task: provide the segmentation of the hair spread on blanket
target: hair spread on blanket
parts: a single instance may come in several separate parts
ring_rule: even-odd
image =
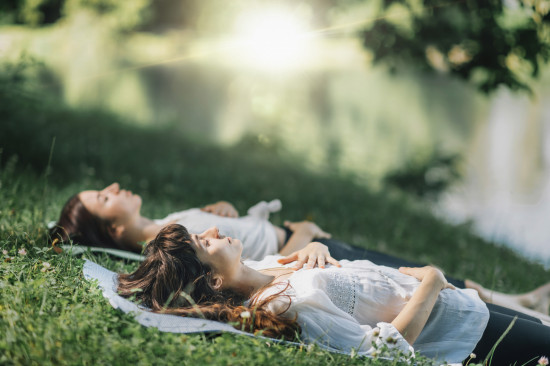
[[[253,333],[261,332],[267,337],[282,337],[289,340],[294,339],[300,328],[295,320],[281,315],[289,308],[287,307],[278,315],[266,309],[269,303],[282,295],[286,288],[258,302],[256,293],[247,306],[242,304],[248,299],[241,294],[228,290],[217,290],[212,286],[213,274],[212,270],[208,265],[201,263],[190,243],[192,238],[184,226],[173,224],[163,228],[153,240],[148,243],[145,250],[146,258],[135,272],[128,274],[119,274],[118,292],[121,296],[135,299],[155,312],[202,318],[230,323],[237,329]]]

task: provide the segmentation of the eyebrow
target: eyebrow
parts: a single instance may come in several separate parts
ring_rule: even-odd
[[[200,241],[197,234],[192,234],[191,237],[191,239],[195,244],[198,248],[204,249],[202,245],[201,246]]]

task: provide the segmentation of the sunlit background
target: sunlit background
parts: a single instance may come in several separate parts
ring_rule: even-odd
[[[9,25],[10,19],[4,18],[0,33],[0,58],[4,61],[39,59],[44,65],[39,76],[44,93],[59,94],[69,105],[81,108],[100,108],[121,115],[136,124],[170,126],[177,132],[195,140],[225,145],[252,141],[299,161],[313,171],[328,171],[353,177],[359,183],[378,189],[392,180],[388,178],[414,167],[423,167],[421,178],[427,183],[444,180],[454,183],[437,195],[421,192],[437,213],[453,222],[472,221],[475,229],[486,238],[511,246],[531,258],[550,265],[550,233],[547,222],[550,218],[550,71],[547,67],[532,85],[533,96],[501,88],[488,96],[479,92],[474,86],[445,74],[408,70],[395,73],[383,65],[372,65],[373,54],[363,47],[360,31],[376,22],[376,7],[372,2],[344,1],[339,7],[329,1],[305,2],[207,1],[181,2],[179,6],[157,5],[157,17],[167,20],[165,26],[148,12],[149,1],[127,1],[109,15],[99,15],[84,6],[87,1],[67,1],[64,16],[50,24],[39,19],[29,26],[38,12],[29,5],[25,25]],[[427,48],[426,56],[435,68],[445,69],[441,55]],[[459,48],[448,59],[466,63],[469,55]],[[399,23],[400,11],[394,8],[392,15]],[[452,175],[457,172],[464,178],[452,181]],[[139,26],[144,19],[149,19],[149,26]],[[448,158],[456,157],[456,166],[450,164]]]

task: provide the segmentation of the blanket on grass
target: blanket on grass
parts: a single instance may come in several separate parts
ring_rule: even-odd
[[[178,316],[167,314],[160,314],[151,312],[146,308],[138,305],[129,300],[118,295],[116,291],[117,285],[117,274],[89,260],[85,260],[83,268],[83,273],[86,280],[97,280],[98,286],[102,291],[104,296],[114,308],[133,315],[137,322],[146,327],[154,327],[163,332],[182,333],[215,333],[228,332],[255,337],[260,337],[273,342],[282,343],[298,346],[304,346],[304,343],[291,342],[260,336],[256,336],[252,334],[238,330],[225,323],[202,319]],[[350,354],[318,343],[319,347],[335,353],[346,354]],[[391,360],[391,358],[379,357],[382,359]],[[365,357],[371,357],[368,355],[361,355]]]

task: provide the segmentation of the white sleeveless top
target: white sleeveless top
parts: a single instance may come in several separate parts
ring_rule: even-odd
[[[185,226],[190,233],[199,234],[215,225],[221,234],[230,237],[240,239],[243,245],[242,259],[260,260],[268,255],[272,255],[278,253],[278,244],[277,237],[274,226],[268,220],[269,212],[274,212],[280,210],[280,201],[275,200],[268,203],[262,201],[248,210],[248,215],[246,216],[235,218],[224,217],[202,211],[198,208],[194,208],[170,214],[163,219],[155,220],[155,224],[164,225],[174,222]]]
[[[302,337],[305,341],[319,343],[332,348],[349,351],[353,348],[361,353],[370,354],[378,352],[373,343],[379,347],[384,344],[391,348],[397,348],[407,352],[413,349],[391,323],[409,300],[420,283],[416,278],[401,273],[396,269],[376,265],[367,260],[348,261],[340,260],[341,268],[328,265],[326,269],[302,269],[293,273],[288,280],[268,289],[261,294],[261,298],[277,293],[290,284],[283,294],[290,296],[290,307],[288,307],[289,297],[281,296],[270,303],[270,309],[277,314],[289,309],[282,314],[292,317],[296,316],[302,331]],[[468,357],[480,340],[489,318],[489,313],[485,303],[481,301],[476,291],[469,289],[446,289],[441,291],[427,323],[413,345],[414,349],[424,356],[451,363],[461,362]],[[260,262],[246,261],[245,264],[256,270],[282,266],[275,261],[282,256],[268,256]]]

